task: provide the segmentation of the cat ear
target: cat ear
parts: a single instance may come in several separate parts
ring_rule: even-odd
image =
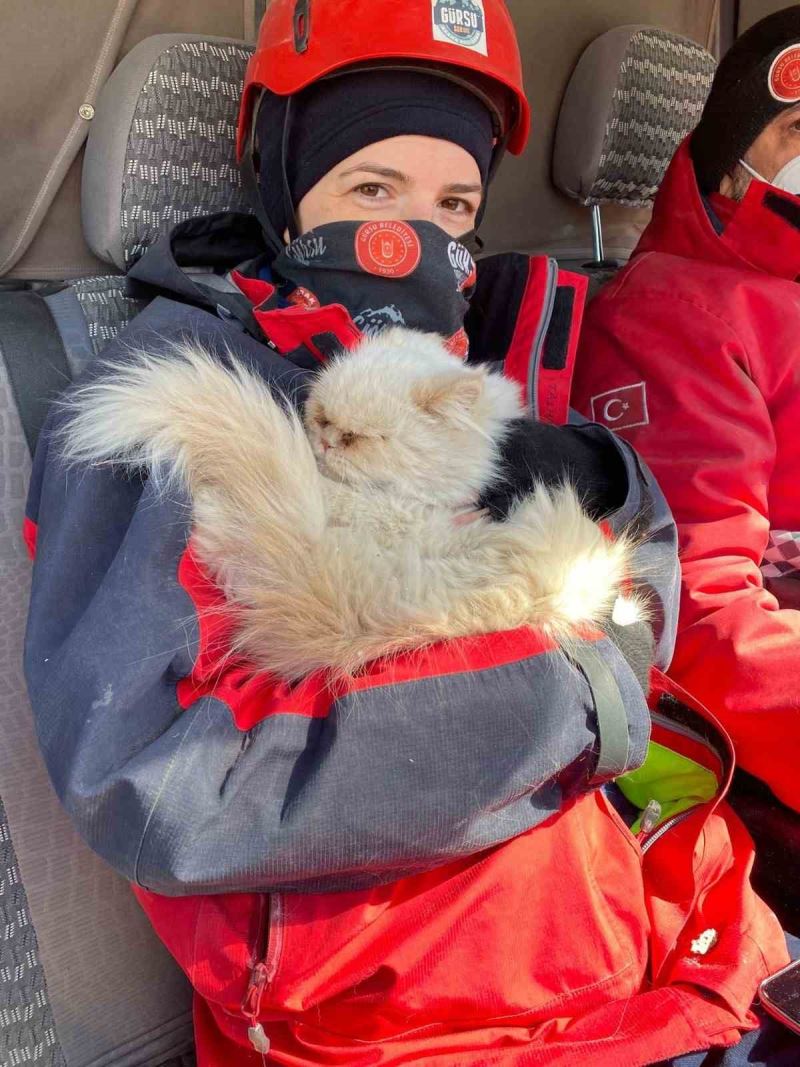
[[[485,374],[481,369],[467,372],[460,370],[458,372],[435,375],[415,383],[412,389],[412,396],[415,403],[419,408],[429,414],[441,417],[455,417],[470,413],[483,395],[485,386]]]

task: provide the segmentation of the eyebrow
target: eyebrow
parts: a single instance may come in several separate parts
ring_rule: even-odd
[[[483,187],[481,183],[473,184],[454,183],[445,187],[444,192],[456,194],[480,193],[483,191]]]
[[[408,184],[411,179],[400,171],[375,164],[366,163],[362,163],[340,174],[339,177],[347,177],[359,172],[366,172],[397,181],[402,184]]]
[[[345,178],[357,173],[367,173],[393,180],[407,186],[411,181],[410,177],[395,169],[371,163],[361,163],[340,174],[339,178]],[[453,183],[446,186],[443,191],[446,194],[461,194],[482,193],[483,187],[481,183]]]

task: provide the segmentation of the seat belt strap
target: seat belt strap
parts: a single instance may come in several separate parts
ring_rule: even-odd
[[[49,309],[60,335],[71,377],[76,379],[87,364],[93,359],[95,354],[86,317],[75,290],[72,286],[68,286],[44,297],[44,301]]]
[[[47,305],[41,296],[32,291],[13,291],[0,294],[0,356],[5,364],[22,427],[32,456],[52,399],[68,385],[72,377],[59,331]]]

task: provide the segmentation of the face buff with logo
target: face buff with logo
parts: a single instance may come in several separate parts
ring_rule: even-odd
[[[476,279],[475,263],[468,249],[431,222],[383,220],[367,222],[335,222],[318,227],[293,240],[275,259],[271,268],[282,298],[292,304],[312,309],[326,304],[342,304],[362,334],[372,335],[394,325],[440,334],[454,353],[465,358],[469,346],[463,324]]]

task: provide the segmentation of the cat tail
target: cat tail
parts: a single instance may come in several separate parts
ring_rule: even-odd
[[[115,465],[149,469],[151,479],[162,490],[183,486],[193,498],[196,513],[216,504],[216,521],[226,528],[230,547],[242,558],[252,549],[255,532],[265,524],[273,524],[285,533],[283,550],[299,540],[318,541],[325,527],[325,507],[318,469],[301,421],[289,403],[276,401],[266,382],[232,357],[227,367],[198,344],[185,342],[174,345],[165,356],[136,352],[127,364],[110,365],[102,376],[74,390],[62,402],[69,414],[60,436],[60,449],[67,462]]]
[[[363,562],[363,544],[348,530],[327,527],[324,486],[302,423],[290,406],[277,402],[265,382],[233,359],[227,367],[197,345],[183,343],[162,357],[138,352],[128,364],[111,366],[101,377],[73,391],[63,403],[69,412],[61,438],[61,452],[68,461],[147,468],[161,493],[173,487],[188,490],[193,506],[192,548],[225,594],[225,610],[235,624],[231,654],[241,653],[260,668],[293,679],[323,667],[347,671],[394,645],[390,636],[374,636],[381,628],[381,598],[384,569],[377,578]]]
[[[509,517],[510,532],[516,539],[516,565],[528,572],[529,588],[535,590],[536,620],[564,646],[576,639],[581,628],[603,629],[621,611],[626,625],[646,617],[646,605],[632,594],[624,595],[632,580],[633,540],[625,535],[613,537],[587,515],[575,490],[569,484],[554,488],[538,487],[518,504]]]

